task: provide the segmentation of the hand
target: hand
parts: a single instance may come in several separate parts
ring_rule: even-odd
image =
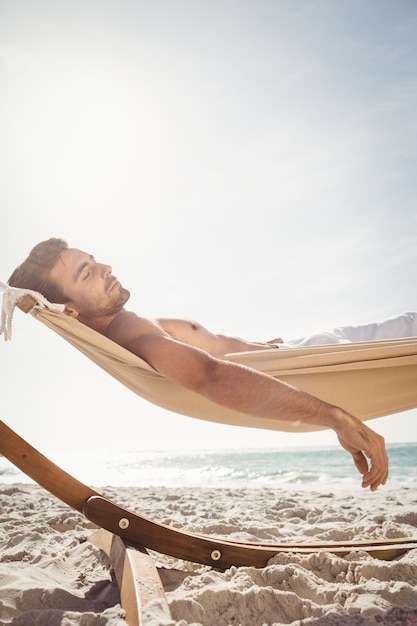
[[[388,476],[388,457],[386,451],[384,438],[369,428],[358,420],[349,416],[355,422],[347,427],[336,431],[341,446],[352,455],[355,465],[363,477],[362,482],[362,487],[366,488],[369,486],[371,491],[375,491],[380,485],[386,483]],[[369,468],[368,459],[370,460],[370,466]]]

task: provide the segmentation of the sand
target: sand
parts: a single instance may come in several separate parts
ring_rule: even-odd
[[[266,568],[233,567],[223,572],[154,553],[172,613],[172,620],[161,622],[156,608],[150,611],[149,626],[262,626],[266,625],[319,626],[417,626],[417,548],[391,561],[379,561],[362,552],[351,553],[343,558],[328,554],[301,555],[286,553],[274,557]],[[35,484],[0,485],[0,624],[18,626],[122,626],[126,623],[113,573],[105,555],[87,541],[95,526]],[[101,489],[108,497],[146,516],[178,528],[240,540],[277,542],[340,541],[417,535],[417,492],[404,488],[394,492],[384,487],[374,494],[359,489],[348,492],[315,492],[266,489],[139,489],[110,487]]]

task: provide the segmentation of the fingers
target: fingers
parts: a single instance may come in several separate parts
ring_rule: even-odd
[[[380,485],[385,485],[388,477],[388,457],[385,450],[385,445],[383,450],[377,459],[371,457],[371,466],[370,470],[363,475],[362,484],[364,488],[370,487],[371,491],[375,491]]]
[[[373,445],[371,450],[366,449],[364,450],[371,462],[371,470],[364,475],[362,484],[365,488],[369,486],[371,491],[375,491],[379,485],[386,484],[388,477],[388,458],[386,450],[384,438],[377,434],[373,433],[374,436],[372,441]]]
[[[388,458],[383,437],[368,429],[369,431],[366,444],[362,450],[357,448],[345,439],[339,438],[340,443],[346,450],[350,452],[354,461],[356,467],[363,477],[361,486],[365,488],[369,487],[374,492],[379,486],[386,483],[388,476]],[[372,437],[369,437],[369,433],[372,433]],[[369,468],[368,459],[370,460],[370,466]]]
[[[364,475],[368,473],[368,462],[365,456],[362,452],[363,451],[353,452],[352,455],[353,459],[356,467],[361,474]]]

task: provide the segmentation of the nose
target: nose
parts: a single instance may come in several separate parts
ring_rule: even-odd
[[[101,264],[101,271],[104,277],[106,277],[112,274],[112,267],[108,265],[104,264]]]

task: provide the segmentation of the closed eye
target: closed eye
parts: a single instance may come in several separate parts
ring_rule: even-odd
[[[93,262],[94,264],[95,262],[95,258],[91,255],[89,255],[89,260],[84,261],[77,269],[75,273],[74,279],[76,283],[76,281],[81,279],[83,281],[87,279],[91,273],[90,268]]]

